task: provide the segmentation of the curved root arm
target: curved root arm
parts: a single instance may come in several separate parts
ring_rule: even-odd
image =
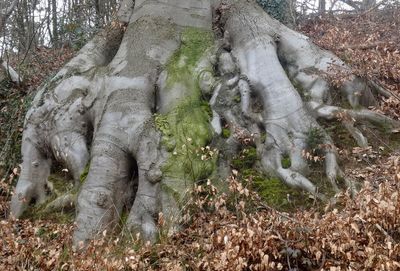
[[[72,174],[76,184],[79,183],[79,178],[89,159],[89,154],[87,146],[89,122],[87,113],[82,101],[86,95],[90,82],[82,76],[74,76],[74,74],[82,74],[106,64],[109,57],[113,55],[117,45],[122,36],[121,28],[105,30],[80,50],[80,51],[53,79],[38,92],[26,117],[24,134],[22,141],[22,155],[23,159],[21,176],[12,199],[11,208],[11,214],[19,218],[32,200],[39,203],[46,200],[46,186],[47,178],[50,174],[51,160],[57,160],[65,165]]]
[[[252,91],[262,99],[263,104],[262,123],[267,135],[267,141],[264,147],[260,146],[262,155],[262,163],[266,171],[275,173],[288,184],[292,186],[300,187],[312,193],[317,193],[316,187],[305,177],[308,172],[307,162],[303,156],[305,150],[310,148],[307,141],[311,131],[321,131],[319,135],[325,158],[325,169],[326,175],[334,190],[339,191],[337,180],[344,179],[343,173],[337,164],[337,155],[333,142],[317,123],[315,117],[321,117],[341,120],[358,143],[363,146],[367,146],[367,140],[354,125],[355,121],[366,121],[381,125],[399,126],[396,122],[380,114],[366,109],[358,110],[346,110],[329,104],[332,100],[331,88],[327,78],[334,73],[332,67],[333,63],[341,73],[349,73],[349,68],[333,54],[318,48],[307,40],[307,38],[289,29],[272,19],[255,6],[244,4],[239,1],[228,1],[229,7],[223,16],[225,37],[231,44],[232,52],[240,71],[249,81]],[[366,83],[360,79],[350,75],[341,88],[342,93],[353,107],[358,107],[362,104],[369,105],[375,101]],[[305,105],[297,90],[291,85],[293,81],[306,91],[311,100]],[[242,109],[244,116],[249,115],[249,102],[247,97],[242,95]],[[286,169],[282,167],[282,160],[284,156],[290,156],[291,166]],[[351,181],[345,180],[345,184],[353,190]]]
[[[48,175],[50,174],[51,160],[47,159],[41,152],[36,145],[24,136],[22,146],[22,151],[25,158],[22,167],[21,175],[20,175],[18,183],[11,201],[11,210],[13,215],[17,217],[21,216],[31,201],[32,200],[43,203],[46,197],[45,188]]]

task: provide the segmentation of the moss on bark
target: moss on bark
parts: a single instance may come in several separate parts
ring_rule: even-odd
[[[169,157],[166,162],[163,168],[163,175],[167,177],[162,186],[164,191],[171,195],[176,199],[180,197],[192,183],[206,178],[211,175],[215,168],[216,160],[216,153],[207,146],[211,141],[213,135],[210,124],[210,109],[208,103],[202,99],[202,95],[199,85],[199,75],[204,71],[201,62],[211,49],[213,47],[214,39],[212,32],[194,28],[187,28],[182,32],[181,39],[181,46],[170,59],[167,65],[166,70],[168,74],[166,88],[160,91],[173,91],[174,88],[182,88],[184,94],[179,99],[177,104],[170,110],[166,114],[156,115],[155,120],[156,125],[163,135],[162,142],[164,146],[169,153]],[[212,70],[209,66],[205,68]]]

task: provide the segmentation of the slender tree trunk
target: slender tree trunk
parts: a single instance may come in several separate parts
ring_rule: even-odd
[[[47,30],[51,43],[54,44],[54,40],[53,35],[51,28],[51,18],[52,14],[51,12],[52,0],[48,0],[47,5],[47,13],[46,20]]]
[[[96,26],[99,27],[102,25],[102,16],[103,16],[101,11],[100,6],[99,0],[94,0],[94,5],[96,14],[95,23],[96,21]]]
[[[53,47],[59,47],[60,42],[58,33],[59,29],[58,28],[57,9],[57,1],[55,0],[51,0],[51,5],[52,23],[52,27]]]
[[[318,9],[319,14],[325,14],[326,10],[326,0],[319,0],[319,4]]]
[[[365,11],[370,9],[374,7],[375,5],[376,7],[376,0],[363,0],[362,3],[362,10],[366,10]]]

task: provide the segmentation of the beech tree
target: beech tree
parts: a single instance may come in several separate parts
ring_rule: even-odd
[[[338,155],[333,141],[317,120],[341,121],[358,144],[364,147],[369,144],[357,125],[369,122],[386,127],[398,127],[398,123],[383,115],[365,108],[375,102],[373,90],[365,80],[351,74],[350,68],[333,54],[317,47],[306,37],[270,17],[255,1],[231,0],[218,1],[202,0],[123,1],[118,15],[119,21],[108,27],[82,48],[76,56],[48,83],[39,90],[26,117],[22,146],[23,161],[21,174],[11,203],[11,214],[19,218],[30,203],[43,203],[48,196],[47,181],[53,162],[62,163],[70,172],[79,190],[76,202],[76,228],[74,238],[76,244],[87,241],[118,223],[123,209],[130,210],[126,223],[127,227],[141,232],[145,239],[154,240],[157,230],[157,217],[161,211],[173,229],[179,219],[180,209],[187,191],[194,183],[210,179],[223,181],[230,172],[231,159],[246,144],[255,145],[260,161],[259,168],[264,172],[275,175],[288,185],[306,191],[323,200],[329,200],[308,176],[309,166],[305,152],[316,143],[324,159],[324,169],[332,190],[348,189],[355,191],[354,185],[343,173],[338,164]],[[65,195],[50,203],[54,206],[74,202],[75,195]],[[347,101],[348,107],[338,107],[333,98],[339,94]],[[331,80],[339,74],[343,74],[340,86],[333,87]],[[88,168],[86,180],[81,184],[81,174]],[[283,159],[290,159],[290,164],[283,163]]]

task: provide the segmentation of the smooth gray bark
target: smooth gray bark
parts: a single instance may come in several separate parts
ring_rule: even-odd
[[[332,105],[332,89],[323,74],[329,74],[333,60],[342,70],[348,70],[347,66],[331,53],[318,48],[304,36],[286,27],[270,17],[252,1],[234,1],[186,0],[138,0],[133,7],[126,0],[120,13],[123,21],[129,22],[125,33],[117,29],[109,29],[87,44],[56,76],[49,84],[39,91],[26,118],[22,149],[23,159],[22,172],[11,203],[12,215],[19,217],[33,199],[40,203],[46,198],[45,187],[53,159],[61,162],[70,170],[77,184],[84,168],[90,160],[89,174],[79,193],[77,201],[77,227],[74,238],[76,244],[95,238],[97,233],[113,228],[119,221],[123,208],[130,209],[126,226],[140,231],[146,239],[154,240],[157,233],[157,215],[161,211],[175,223],[179,217],[179,209],[175,197],[167,194],[163,186],[174,184],[181,193],[191,188],[188,180],[172,179],[164,174],[164,166],[173,155],[163,143],[163,136],[156,126],[154,113],[168,114],[190,95],[187,85],[170,81],[175,75],[166,68],[178,49],[190,41],[183,39],[184,30],[195,29],[212,32],[213,27],[220,30],[224,37],[216,38],[215,47],[203,53],[192,70],[193,78],[211,105],[213,115],[208,124],[213,128],[215,138],[220,137],[222,121],[231,129],[231,136],[223,142],[226,158],[238,153],[243,135],[254,138],[263,169],[278,176],[289,185],[306,190],[322,198],[313,182],[307,178],[308,164],[302,153],[307,147],[307,135],[311,129],[320,129],[325,147],[325,170],[333,188],[338,191],[337,179],[344,177],[337,163],[337,155],[333,142],[318,123],[316,118],[338,119],[345,122],[350,132],[361,146],[367,144],[365,138],[355,125],[360,121],[385,122],[390,125],[399,125],[386,117],[368,110],[345,109]],[[363,80],[351,75],[340,90],[354,109],[373,101],[370,89]],[[219,162],[221,176],[229,172],[229,162],[221,158]],[[291,158],[291,166],[283,169],[282,158],[287,155]],[[302,99],[293,82],[305,91],[309,99]],[[262,102],[261,113],[254,107],[255,99]],[[259,139],[262,131],[266,132],[266,142]],[[350,120],[338,118],[342,114],[350,116]],[[183,57],[178,62],[178,67],[188,59]],[[239,94],[240,102],[234,101]],[[139,187],[134,191],[135,181]]]

